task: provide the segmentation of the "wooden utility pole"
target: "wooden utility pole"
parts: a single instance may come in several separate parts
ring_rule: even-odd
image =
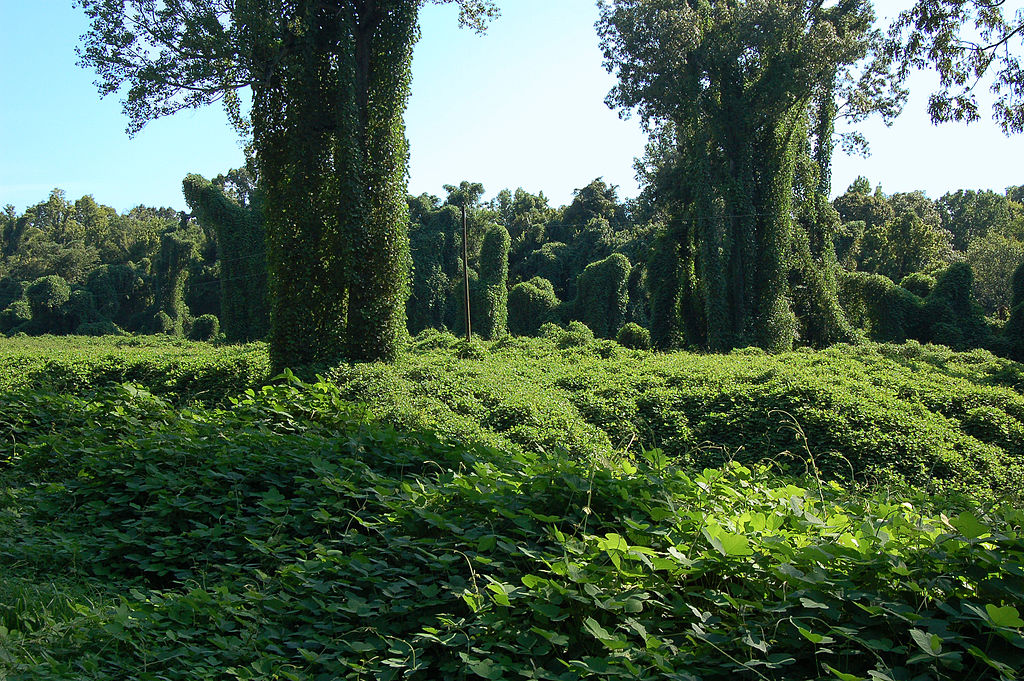
[[[468,270],[468,231],[467,208],[464,202],[462,208],[463,246],[464,295],[465,311],[466,338],[467,342],[471,342],[472,338],[470,302],[470,286]]]

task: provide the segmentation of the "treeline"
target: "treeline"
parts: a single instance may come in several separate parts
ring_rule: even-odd
[[[257,229],[255,244],[242,238],[246,230],[230,220],[232,216],[247,216],[261,224],[262,217],[251,178],[243,171],[233,171],[209,181],[190,175],[183,184],[193,213],[182,213],[173,209],[139,206],[123,214],[86,196],[72,202],[61,189],[53,189],[48,199],[19,214],[9,204],[0,218],[0,332],[8,335],[158,333],[210,340],[221,336],[220,319],[230,320],[229,340],[249,340],[266,335],[266,268],[262,233]],[[263,293],[239,301],[224,301],[223,288],[248,290],[247,283]]]
[[[1024,262],[1024,187],[1010,187],[1004,192],[959,190],[932,201],[921,192],[886,195],[877,187],[873,192],[866,178],[859,178],[833,204],[843,223],[835,238],[836,256],[843,268],[838,279],[840,301],[850,320],[873,340],[898,343],[910,339],[947,345],[956,349],[983,347],[1014,357],[1024,356],[1024,281],[1013,284],[1024,272],[1014,275]]]
[[[8,205],[0,221],[0,333],[40,334],[164,333],[202,339],[250,340],[265,337],[268,329],[266,259],[261,197],[250,174],[236,169],[211,181],[192,174],[182,184],[191,213],[140,206],[123,215],[87,196],[71,203],[60,189],[20,216]],[[411,335],[431,327],[465,334],[461,211],[466,207],[472,332],[485,339],[538,334],[544,324],[582,323],[599,338],[615,338],[632,347],[651,347],[651,290],[657,290],[658,245],[665,232],[658,203],[647,192],[635,201],[620,200],[615,188],[598,178],[576,192],[569,206],[553,207],[543,193],[504,190],[485,202],[483,185],[468,182],[446,187],[447,196],[409,196],[411,258],[406,322]],[[932,201],[922,192],[887,194],[861,177],[831,203],[837,228],[834,239],[840,305],[862,338],[899,342],[912,338],[959,348],[986,347],[1003,354],[1019,355],[1017,336],[1024,337],[1024,275],[1014,291],[1013,274],[1024,260],[1024,187],[1010,187],[1005,193],[961,190]]]

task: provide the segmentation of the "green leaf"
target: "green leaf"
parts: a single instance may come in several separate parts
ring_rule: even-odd
[[[989,528],[982,524],[977,517],[970,513],[965,511],[956,518],[951,521],[951,525],[957,529],[965,537],[969,539],[976,539],[981,537],[990,533]]]
[[[794,623],[794,625],[802,636],[815,645],[832,643],[835,639],[829,636],[815,633]]]
[[[630,547],[628,543],[620,535],[613,533],[605,534],[605,539],[599,541],[598,547],[602,550],[608,552],[616,551],[624,553],[628,551]]]
[[[992,604],[986,604],[985,609],[991,622],[995,626],[1017,628],[1024,627],[1024,620],[1021,619],[1020,613],[1015,607],[1009,606],[998,607]]]
[[[612,640],[614,637],[595,620],[588,617],[584,622],[584,626],[596,639],[603,641]]]
[[[471,671],[475,674],[486,679],[495,680],[502,679],[504,675],[504,669],[490,660],[477,660],[470,661],[468,665]]]
[[[941,654],[942,645],[940,637],[934,634],[930,634],[922,630],[914,628],[910,630],[910,634],[913,640],[922,651],[927,655],[933,657],[937,657]]]
[[[853,674],[841,672],[826,663],[824,667],[833,674],[841,681],[868,681],[867,677],[861,677]]]

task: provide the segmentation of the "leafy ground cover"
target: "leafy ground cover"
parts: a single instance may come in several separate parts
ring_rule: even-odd
[[[1019,500],[1024,484],[1024,406],[1022,366],[983,351],[957,354],[938,346],[876,344],[772,355],[748,350],[727,355],[663,354],[627,350],[612,342],[576,337],[570,332],[557,332],[549,339],[511,339],[493,344],[467,345],[447,334],[422,334],[397,364],[345,366],[328,374],[348,399],[367,403],[377,418],[413,429],[431,430],[452,442],[472,441],[503,449],[552,452],[559,448],[584,461],[595,455],[613,460],[620,452],[659,448],[675,461],[698,470],[734,459],[749,465],[772,462],[791,472],[816,472],[827,478],[854,480],[874,486],[905,482],[932,492],[954,492]]]
[[[1024,652],[1024,513],[1008,504],[977,503],[925,494],[853,491],[836,483],[781,476],[775,466],[732,463],[698,472],[684,470],[663,450],[611,457],[491,448],[377,423],[333,384],[303,385],[293,381],[252,392],[223,409],[199,405],[182,408],[139,388],[121,387],[86,395],[22,390],[3,394],[0,498],[0,677],[11,679],[290,679],[834,679],[849,680],[1014,679]]]
[[[157,336],[60,337],[54,336],[0,338],[0,392],[29,388],[81,394],[103,385],[134,383],[145,385],[151,392],[179,400],[222,401],[252,387],[258,387],[269,379],[269,362],[264,344],[222,346]]]

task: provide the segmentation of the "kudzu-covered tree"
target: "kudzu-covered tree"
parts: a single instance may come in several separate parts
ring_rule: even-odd
[[[511,242],[508,231],[503,226],[491,225],[486,232],[481,247],[479,269],[479,294],[482,298],[479,305],[482,313],[474,319],[474,329],[484,340],[494,340],[506,335],[508,331],[507,323],[508,313],[508,260]]]
[[[66,332],[65,328],[66,305],[71,297],[72,291],[67,281],[58,275],[49,275],[35,280],[26,288],[25,295],[31,307],[32,332],[40,334],[45,333],[61,334]]]
[[[517,336],[536,336],[543,324],[554,321],[554,316],[560,302],[550,281],[541,277],[535,277],[530,280],[514,285],[508,295],[508,328],[510,333]]]
[[[1012,298],[1012,306],[1009,318],[1004,327],[1004,344],[1013,358],[1019,361],[1024,360],[1024,262],[1022,262],[1014,272],[1011,282]]]
[[[189,263],[195,254],[195,242],[176,230],[171,229],[161,235],[161,246],[155,266],[156,274],[155,310],[156,316],[163,315],[171,321],[169,330],[163,316],[155,323],[157,332],[178,336],[182,335],[190,314],[184,298]]]
[[[227,4],[192,0],[154,5],[148,0],[78,0],[92,22],[82,49],[83,62],[97,70],[103,95],[126,89],[125,109],[132,133],[154,118],[223,99],[239,128],[250,124],[255,160],[265,197],[271,323],[270,351],[275,368],[336,361],[394,359],[404,334],[409,262],[406,191],[407,146],[402,118],[409,92],[410,65],[422,0],[241,0]],[[480,29],[497,10],[486,0],[434,0],[460,4],[462,22]],[[253,104],[247,121],[242,115],[237,90],[251,87]]]
[[[627,320],[628,300],[628,283],[631,267],[627,258],[623,254],[616,253],[603,260],[589,264],[579,276],[577,282],[577,296],[574,302],[574,316],[589,327],[597,337],[611,339],[615,338],[617,333]]]
[[[190,173],[183,181],[183,191],[187,202],[200,223],[208,226],[216,235],[217,259],[220,265],[220,328],[228,341],[237,342],[251,341],[265,337],[268,329],[266,247],[262,199],[257,192],[256,200],[246,205],[241,205],[212,183],[201,176]]]
[[[820,166],[817,186],[803,189],[826,197],[837,98],[844,91],[878,92],[879,74],[866,72],[856,79],[851,68],[867,56],[873,42],[873,14],[867,0],[847,0],[827,5],[816,0],[673,2],[661,0],[610,0],[601,3],[600,33],[607,66],[619,79],[608,100],[620,108],[638,111],[648,128],[658,132],[652,144],[658,197],[667,217],[662,239],[674,240],[658,247],[650,281],[657,286],[654,269],[667,269],[675,290],[652,291],[653,339],[660,347],[682,335],[686,343],[716,351],[751,344],[777,351],[791,347],[800,326],[794,313],[790,275],[795,272],[802,284],[827,287],[807,300],[818,318],[830,325],[814,343],[843,334],[844,325],[829,274],[810,270],[830,267],[824,256],[831,248],[828,226],[815,224],[807,234],[807,257],[794,270],[790,257],[795,250],[794,199],[799,162],[805,154]],[[896,93],[889,97],[845,97],[845,101],[890,111],[900,103]],[[665,266],[664,257],[673,252],[681,259],[677,270]]]

